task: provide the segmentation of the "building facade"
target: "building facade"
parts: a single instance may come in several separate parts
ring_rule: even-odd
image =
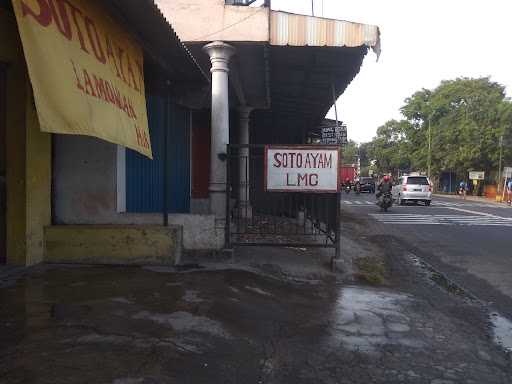
[[[191,128],[193,123],[194,101],[208,90],[208,80],[152,1],[96,1],[95,6],[115,22],[142,47],[144,59],[144,82],[147,116],[153,159],[120,145],[93,136],[42,132],[37,105],[34,99],[34,80],[29,74],[27,58],[13,6],[21,6],[23,14],[41,20],[43,7],[32,16],[29,10],[38,10],[32,1],[0,2],[0,25],[2,36],[0,49],[0,262],[15,265],[30,265],[42,262],[136,263],[176,263],[184,244],[183,227],[187,221],[181,214],[190,213],[191,147]],[[65,24],[64,12],[54,16],[56,31],[68,25],[70,34],[79,32],[79,25]],[[87,88],[87,79],[76,77],[90,94],[95,90]],[[164,224],[164,209],[171,214]],[[87,30],[87,18],[84,19],[83,31]],[[56,85],[50,92],[60,92]],[[80,11],[81,1],[74,3]]]
[[[70,1],[0,0],[0,52],[0,263],[30,265],[45,262],[171,264],[179,262],[182,250],[218,250],[224,248],[227,193],[233,196],[249,212],[258,199],[248,185],[229,189],[226,171],[225,153],[227,143],[255,144],[304,143],[311,128],[318,126],[333,103],[356,75],[369,48],[379,52],[380,40],[378,27],[273,11],[267,1],[260,7],[246,6],[253,2],[214,0],[147,0]],[[83,17],[81,36],[78,24],[65,19],[65,4],[75,4],[74,15],[81,15],[80,5],[94,6],[98,17],[106,15],[140,47],[144,62],[140,75],[144,82],[144,97],[148,132],[147,137],[137,130],[137,142],[145,147],[143,152],[105,134],[84,133],[72,126],[60,127],[44,119],[39,94],[44,91],[34,77],[33,60],[15,15],[13,4],[39,22],[49,15],[54,17],[54,30],[67,38],[75,37],[74,46],[101,61],[101,43],[94,44],[94,21]],[[131,115],[130,107],[117,102],[97,84],[80,73],[76,75],[77,86],[85,95],[83,108],[91,103],[92,95]],[[138,88],[129,68],[125,76],[115,65],[118,77]],[[117,120],[96,121],[97,125],[108,130],[119,128]],[[73,103],[64,100],[54,109],[73,110]],[[240,164],[236,170],[244,180],[251,177]],[[58,82],[45,91],[59,95]],[[98,112],[91,106],[86,118],[95,117]],[[36,3],[48,5],[46,14],[36,7]]]

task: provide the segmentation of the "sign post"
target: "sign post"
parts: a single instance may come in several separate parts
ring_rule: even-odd
[[[340,194],[341,184],[340,180],[341,158],[341,151],[339,146],[312,145],[304,146],[297,145],[281,146],[267,145],[265,149],[264,159],[265,163],[265,172],[264,187],[267,192],[324,193],[336,194],[336,224],[334,236],[335,248],[335,255],[332,261],[332,269],[336,269],[337,262],[341,260],[341,236],[340,232],[341,214],[341,198]]]
[[[485,172],[483,171],[469,171],[469,179],[472,180],[484,180],[485,176]]]

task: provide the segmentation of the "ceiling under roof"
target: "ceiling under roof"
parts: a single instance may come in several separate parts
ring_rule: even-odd
[[[204,84],[209,81],[209,77],[201,69],[187,48],[180,40],[170,24],[165,18],[153,0],[105,0],[102,4],[111,11],[111,15],[128,28],[143,47],[145,55],[166,71],[173,82],[191,84]]]

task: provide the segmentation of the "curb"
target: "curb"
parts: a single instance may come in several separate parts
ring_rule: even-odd
[[[470,196],[466,196],[465,201],[471,201],[485,203],[491,204],[502,207],[508,207],[508,205],[507,204],[502,202],[498,202],[492,199],[483,197]],[[463,199],[462,199],[457,195],[442,194],[434,193],[433,196],[438,197],[442,197],[464,201]]]

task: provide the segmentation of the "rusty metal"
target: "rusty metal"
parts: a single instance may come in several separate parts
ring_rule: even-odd
[[[225,230],[227,246],[268,246],[317,247],[334,249],[337,257],[339,255],[340,207],[340,194],[327,193],[267,192],[264,187],[264,153],[265,145],[237,145],[229,144],[228,149],[227,169],[228,181],[226,200],[226,226]],[[241,185],[248,185],[251,210],[246,206],[241,206],[239,193]],[[240,180],[241,173],[237,171],[240,166],[245,166],[249,171],[249,180]],[[249,155],[243,155],[241,149],[249,149]]]

